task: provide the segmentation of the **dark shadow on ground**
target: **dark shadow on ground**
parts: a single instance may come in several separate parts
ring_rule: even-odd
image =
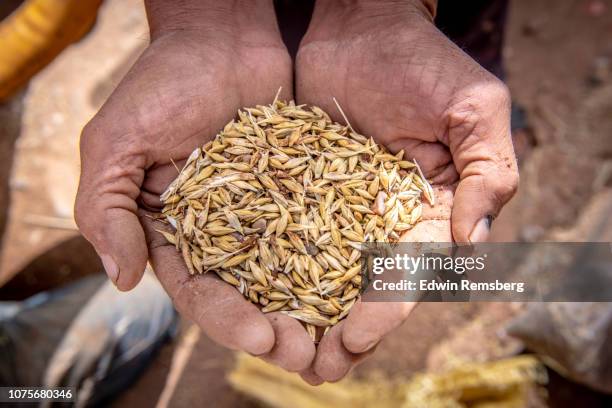
[[[27,266],[8,282],[0,288],[0,300],[21,300],[40,292],[61,286],[85,276],[103,272],[103,267],[93,247],[81,236],[76,236],[61,243],[45,252],[30,262]]]

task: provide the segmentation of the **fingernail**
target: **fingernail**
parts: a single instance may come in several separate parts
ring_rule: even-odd
[[[490,231],[492,220],[492,216],[486,216],[478,221],[471,233],[468,240],[472,243],[479,242],[483,242],[487,241]]]
[[[116,284],[119,274],[119,270],[118,266],[111,256],[105,254],[101,254],[100,257],[107,275],[111,280],[112,282]]]

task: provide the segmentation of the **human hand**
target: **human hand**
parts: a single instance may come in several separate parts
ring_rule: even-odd
[[[443,197],[434,209],[436,219],[426,219],[403,238],[410,241],[477,242],[486,240],[491,220],[516,191],[518,172],[510,135],[510,98],[506,87],[447,39],[432,23],[432,8],[417,0],[403,2],[362,0],[344,1],[318,0],[307,34],[301,44],[296,63],[296,95],[298,103],[316,104],[329,112],[337,111],[331,97],[336,97],[353,126],[363,134],[370,135],[393,151],[404,149],[409,158],[416,158],[428,179],[436,186],[457,186],[453,196],[448,187],[444,189]],[[383,336],[402,322],[414,307],[412,303],[363,303],[355,306],[345,322],[332,329],[319,346],[313,366],[302,374],[311,383],[339,380],[353,365],[371,351]],[[342,121],[340,114],[333,118]]]
[[[270,103],[281,85],[285,91],[280,97],[291,100],[292,78],[291,60],[280,38],[271,0],[221,2],[186,0],[179,5],[161,0],[149,0],[147,9],[151,33],[151,43],[98,113],[84,129],[81,139],[81,177],[74,215],[83,234],[94,246],[103,261],[107,274],[120,290],[129,290],[139,282],[149,258],[159,279],[180,313],[198,323],[209,337],[227,347],[259,355],[289,370],[299,370],[309,365],[314,355],[314,345],[298,321],[279,314],[264,315],[232,287],[211,275],[190,276],[181,257],[155,230],[163,228],[149,216],[161,208],[159,196],[177,174],[174,162],[180,167],[195,148],[203,145],[243,106]]]
[[[317,348],[317,352],[312,365],[300,373],[303,379],[314,386],[327,381],[333,382],[341,379],[356,365],[371,354],[383,337],[401,325],[415,307],[417,302],[366,302],[359,300],[352,308],[347,318],[332,328],[321,340]],[[434,187],[435,205],[431,206],[427,202],[423,202],[423,211],[421,220],[412,229],[405,232],[399,239],[403,242],[452,242],[450,222],[453,194],[453,187]]]

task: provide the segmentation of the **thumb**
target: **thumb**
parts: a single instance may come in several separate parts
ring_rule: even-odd
[[[139,282],[145,269],[148,256],[144,232],[137,216],[137,206],[136,202],[144,176],[145,156],[136,148],[137,143],[115,140],[103,131],[104,127],[97,125],[92,121],[84,130],[80,141],[81,157],[81,174],[75,206],[75,220],[85,238],[91,242],[100,257],[108,276],[120,290],[130,290]]]
[[[487,240],[491,221],[515,193],[518,185],[518,170],[510,133],[510,99],[508,89],[500,81],[491,81],[472,89],[470,98],[454,107],[456,113],[451,113],[449,121],[449,147],[460,178],[455,194],[451,220],[453,239],[458,242],[479,242]]]

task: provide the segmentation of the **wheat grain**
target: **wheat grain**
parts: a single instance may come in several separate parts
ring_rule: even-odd
[[[264,313],[280,311],[305,323],[308,332],[315,340],[317,327],[330,327],[345,317],[360,295],[362,281],[359,245],[369,242],[396,242],[401,234],[420,221],[423,198],[433,205],[433,191],[416,162],[403,160],[404,151],[394,155],[370,139],[355,132],[351,126],[336,123],[320,108],[287,103],[275,99],[272,105],[241,109],[214,139],[192,153],[178,176],[161,196],[164,207],[162,212],[176,233],[159,232],[180,251],[190,273],[214,272],[226,282],[236,287],[248,300],[261,306]]]

